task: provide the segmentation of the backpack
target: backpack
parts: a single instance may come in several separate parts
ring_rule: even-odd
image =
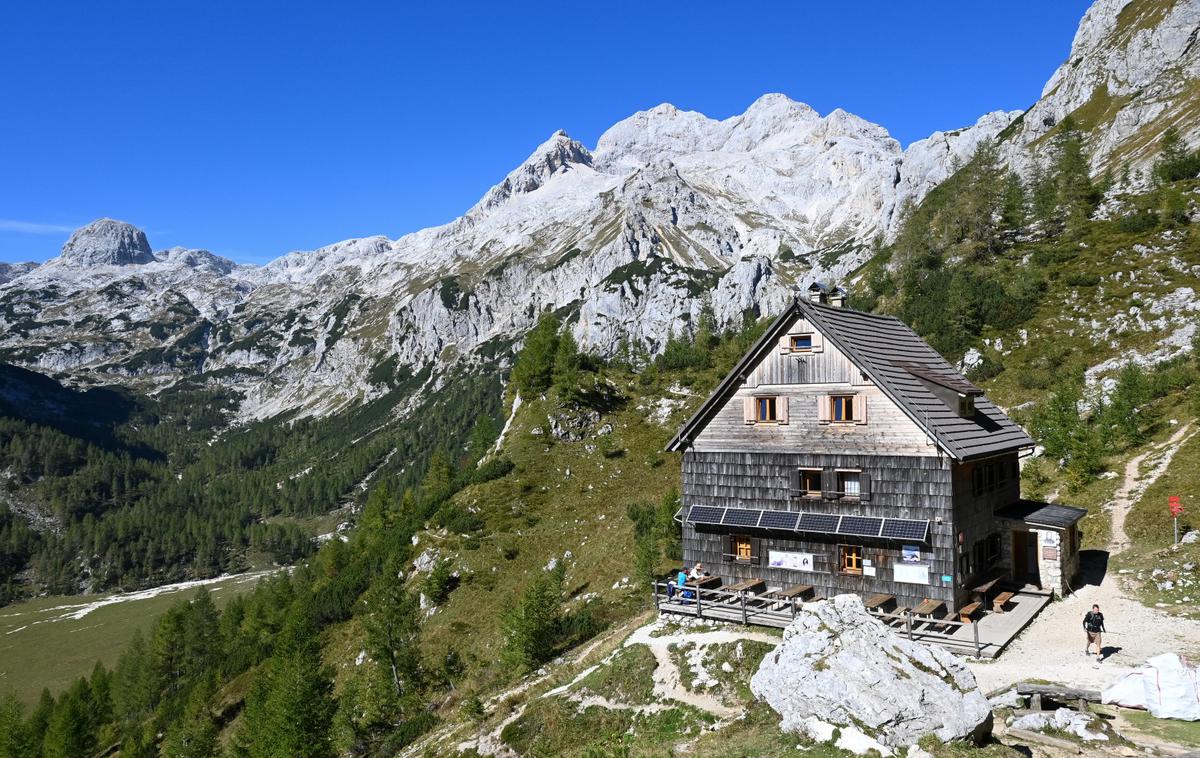
[[[1090,611],[1084,616],[1084,628],[1091,633],[1097,633],[1101,631],[1103,624],[1103,615],[1099,613],[1094,613]]]

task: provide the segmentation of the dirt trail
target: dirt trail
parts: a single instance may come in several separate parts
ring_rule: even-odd
[[[1063,600],[1049,604],[1028,629],[995,662],[968,662],[985,692],[1025,679],[1044,679],[1092,689],[1104,688],[1154,655],[1172,651],[1187,654],[1200,651],[1200,622],[1165,614],[1128,595],[1115,572],[1109,570],[1104,553],[1084,567],[1085,584]],[[1168,440],[1134,457],[1125,465],[1124,476],[1111,504],[1112,530],[1108,555],[1114,555],[1130,547],[1124,526],[1128,512],[1141,493],[1161,475],[1180,446],[1194,433],[1191,423],[1180,427]],[[1085,636],[1080,619],[1094,603],[1104,612],[1109,633],[1103,637],[1108,656],[1102,664],[1084,654]],[[1142,463],[1158,455],[1154,468],[1139,480]]]

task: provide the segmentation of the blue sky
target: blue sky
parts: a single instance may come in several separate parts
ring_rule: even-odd
[[[403,233],[452,220],[559,127],[590,147],[613,122],[663,101],[721,118],[739,113],[762,93],[780,91],[825,113],[838,106],[883,125],[905,145],[935,130],[966,126],[987,110],[1027,108],[1066,54],[1087,2],[1030,0],[1006,2],[689,3],[426,3],[410,8],[398,3],[11,3],[0,18],[0,261],[43,260],[56,254],[73,227],[107,215],[144,227],[155,250],[175,245],[205,248],[247,263],[356,236]]]

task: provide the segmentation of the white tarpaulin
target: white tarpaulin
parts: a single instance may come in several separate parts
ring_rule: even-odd
[[[1200,721],[1200,671],[1173,652],[1148,659],[1145,665],[1125,676],[1103,691],[1102,702],[1116,704],[1124,707],[1145,709],[1158,718],[1169,718],[1193,721]]]

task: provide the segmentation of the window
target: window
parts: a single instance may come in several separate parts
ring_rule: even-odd
[[[965,418],[972,418],[975,414],[975,400],[973,395],[966,395],[964,396],[959,396],[958,409],[958,415]]]
[[[861,546],[847,545],[839,545],[841,573],[851,575],[862,575],[862,550]]]
[[[799,493],[801,497],[816,498],[820,498],[822,493],[821,482],[822,471],[819,469],[800,469],[798,473],[799,479]]]
[[[976,463],[972,473],[974,495],[981,495],[999,490],[1007,484],[1010,466],[1006,465],[1004,460],[992,460]]]
[[[959,555],[958,564],[960,581],[965,582],[971,573],[970,555],[965,551]]]
[[[755,419],[760,422],[772,422],[778,420],[777,411],[777,398],[773,397],[758,397],[756,400],[756,410]]]
[[[755,548],[755,540],[748,537],[735,535],[730,537],[730,552],[726,560],[729,560],[740,563],[751,563],[757,558]]]
[[[837,471],[837,491],[842,497],[849,498],[858,499],[861,493],[860,485],[861,483],[861,472],[855,471]]]
[[[987,537],[987,563],[992,564],[997,562],[1000,556],[1001,550],[1001,534],[998,532],[994,532]]]
[[[797,334],[789,336],[789,345],[792,352],[808,352],[812,350],[813,344],[812,334]]]
[[[843,396],[839,395],[830,397],[830,419],[834,422],[852,422],[855,420],[854,411],[854,396],[849,395]]]

